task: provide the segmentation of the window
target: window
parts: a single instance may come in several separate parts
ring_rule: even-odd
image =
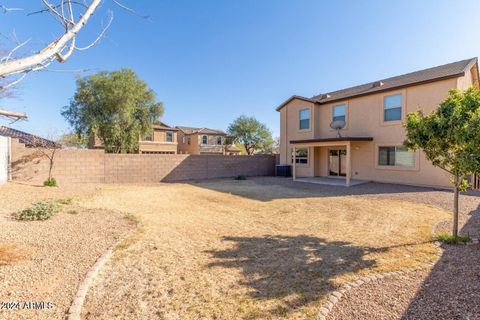
[[[345,105],[336,105],[338,106],[334,106],[332,112],[333,118],[332,116],[332,121],[346,121],[345,112]]]
[[[310,128],[310,109],[303,109],[299,111],[299,129],[301,130]]]
[[[147,134],[144,138],[144,141],[153,141],[153,133],[151,133]]]
[[[182,143],[185,144],[186,142],[186,138],[184,135],[182,138]]]
[[[187,143],[189,146],[191,141],[189,136],[187,139]]]
[[[405,147],[397,146],[398,147],[392,146],[387,147],[379,147],[379,151],[378,164],[382,166],[386,166],[409,167],[415,167],[415,153],[407,150]]]
[[[169,142],[173,142],[173,132],[171,131],[166,131],[166,141]]]
[[[384,121],[394,121],[401,120],[402,114],[402,97],[401,93],[396,95],[388,96],[384,97]]]
[[[203,144],[207,145],[208,143],[208,136],[207,135],[203,135],[202,138],[202,144]]]
[[[296,149],[296,155],[295,159],[297,164],[308,164],[308,148],[298,148],[300,149]],[[293,151],[292,153],[292,164],[293,162]]]
[[[222,137],[221,136],[217,136],[216,139],[216,144],[218,145],[222,145]]]

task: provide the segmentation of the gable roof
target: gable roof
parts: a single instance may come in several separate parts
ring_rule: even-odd
[[[449,79],[464,76],[466,71],[472,67],[477,61],[477,57],[469,59],[463,60],[435,67],[409,73],[380,80],[348,88],[330,92],[318,95],[308,98],[297,96],[293,96],[280,105],[276,110],[278,111],[294,99],[298,99],[320,104],[323,104],[366,95],[391,90],[398,89],[414,85]]]
[[[14,138],[19,139],[19,142],[23,144],[28,147],[45,146],[49,146],[60,145],[53,141],[28,133],[18,130],[4,126],[0,126],[0,135],[2,136]]]
[[[226,133],[224,131],[216,129],[204,128],[199,128],[183,126],[176,126],[176,128],[177,128],[185,134],[189,134],[200,133],[209,134],[226,135]]]
[[[167,130],[174,131],[178,131],[178,129],[176,128],[174,128],[168,125],[163,122],[159,121],[159,124],[154,124],[153,127],[154,129]]]

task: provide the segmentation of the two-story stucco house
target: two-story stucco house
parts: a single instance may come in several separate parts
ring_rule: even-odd
[[[438,107],[439,103],[446,98],[450,89],[455,88],[465,90],[471,86],[479,87],[479,77],[477,57],[357,86],[311,97],[293,96],[279,106],[281,128],[280,139],[280,164],[292,166],[292,175],[294,179],[301,177],[329,177],[343,179],[348,187],[353,179],[424,186],[450,187],[448,174],[442,170],[433,166],[425,157],[422,151],[412,152],[404,148],[405,130],[402,124],[408,113],[421,109],[428,114]],[[341,137],[329,126],[333,121],[345,121],[345,127],[340,130]]]
[[[152,133],[146,136],[139,140],[139,153],[146,154],[177,154],[178,139],[177,135],[178,129],[171,127],[164,123],[160,122],[161,123],[153,125],[153,129]]]
[[[208,154],[231,155],[239,155],[241,150],[234,146],[226,145],[226,133],[221,130],[206,128],[198,128],[182,126],[177,126],[178,132],[178,152],[185,154]]]
[[[139,153],[144,154],[177,154],[177,141],[178,143],[177,135],[178,129],[169,126],[162,122],[157,123],[159,124],[154,124],[152,132],[144,137],[139,137]],[[101,139],[96,135],[91,135],[89,139],[88,148],[93,149],[102,149],[103,145]]]

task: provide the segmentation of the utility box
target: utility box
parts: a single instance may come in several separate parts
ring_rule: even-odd
[[[291,177],[291,165],[276,165],[275,170],[275,176],[282,177]]]

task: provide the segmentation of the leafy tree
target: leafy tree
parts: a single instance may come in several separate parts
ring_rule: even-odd
[[[83,134],[72,133],[68,133],[63,135],[60,137],[60,142],[63,146],[77,148],[86,148],[88,144],[88,136]]]
[[[266,126],[266,125],[260,122],[253,117],[240,116],[230,124],[227,130],[229,136],[233,143],[238,143],[244,146],[247,154],[250,155],[255,151],[259,150],[264,151],[268,150],[273,143],[272,135],[270,131]]]
[[[422,149],[426,157],[434,165],[450,173],[452,177],[451,181],[454,187],[454,206],[453,237],[458,238],[458,226],[459,192],[464,191],[468,188],[467,176],[475,172],[480,172],[480,91],[474,88],[470,88],[463,93],[458,90],[451,90],[448,96],[435,111],[428,115],[424,115],[421,111],[408,114],[405,126],[407,132],[405,146],[412,150]]]
[[[91,135],[96,134],[102,142],[106,152],[115,153],[137,153],[139,137],[152,131],[152,123],[163,114],[163,104],[156,101],[154,91],[148,87],[146,83],[138,78],[136,74],[130,69],[122,69],[118,71],[103,71],[97,74],[77,79],[77,90],[69,106],[64,107],[62,114],[73,127],[75,132],[79,135]]]

